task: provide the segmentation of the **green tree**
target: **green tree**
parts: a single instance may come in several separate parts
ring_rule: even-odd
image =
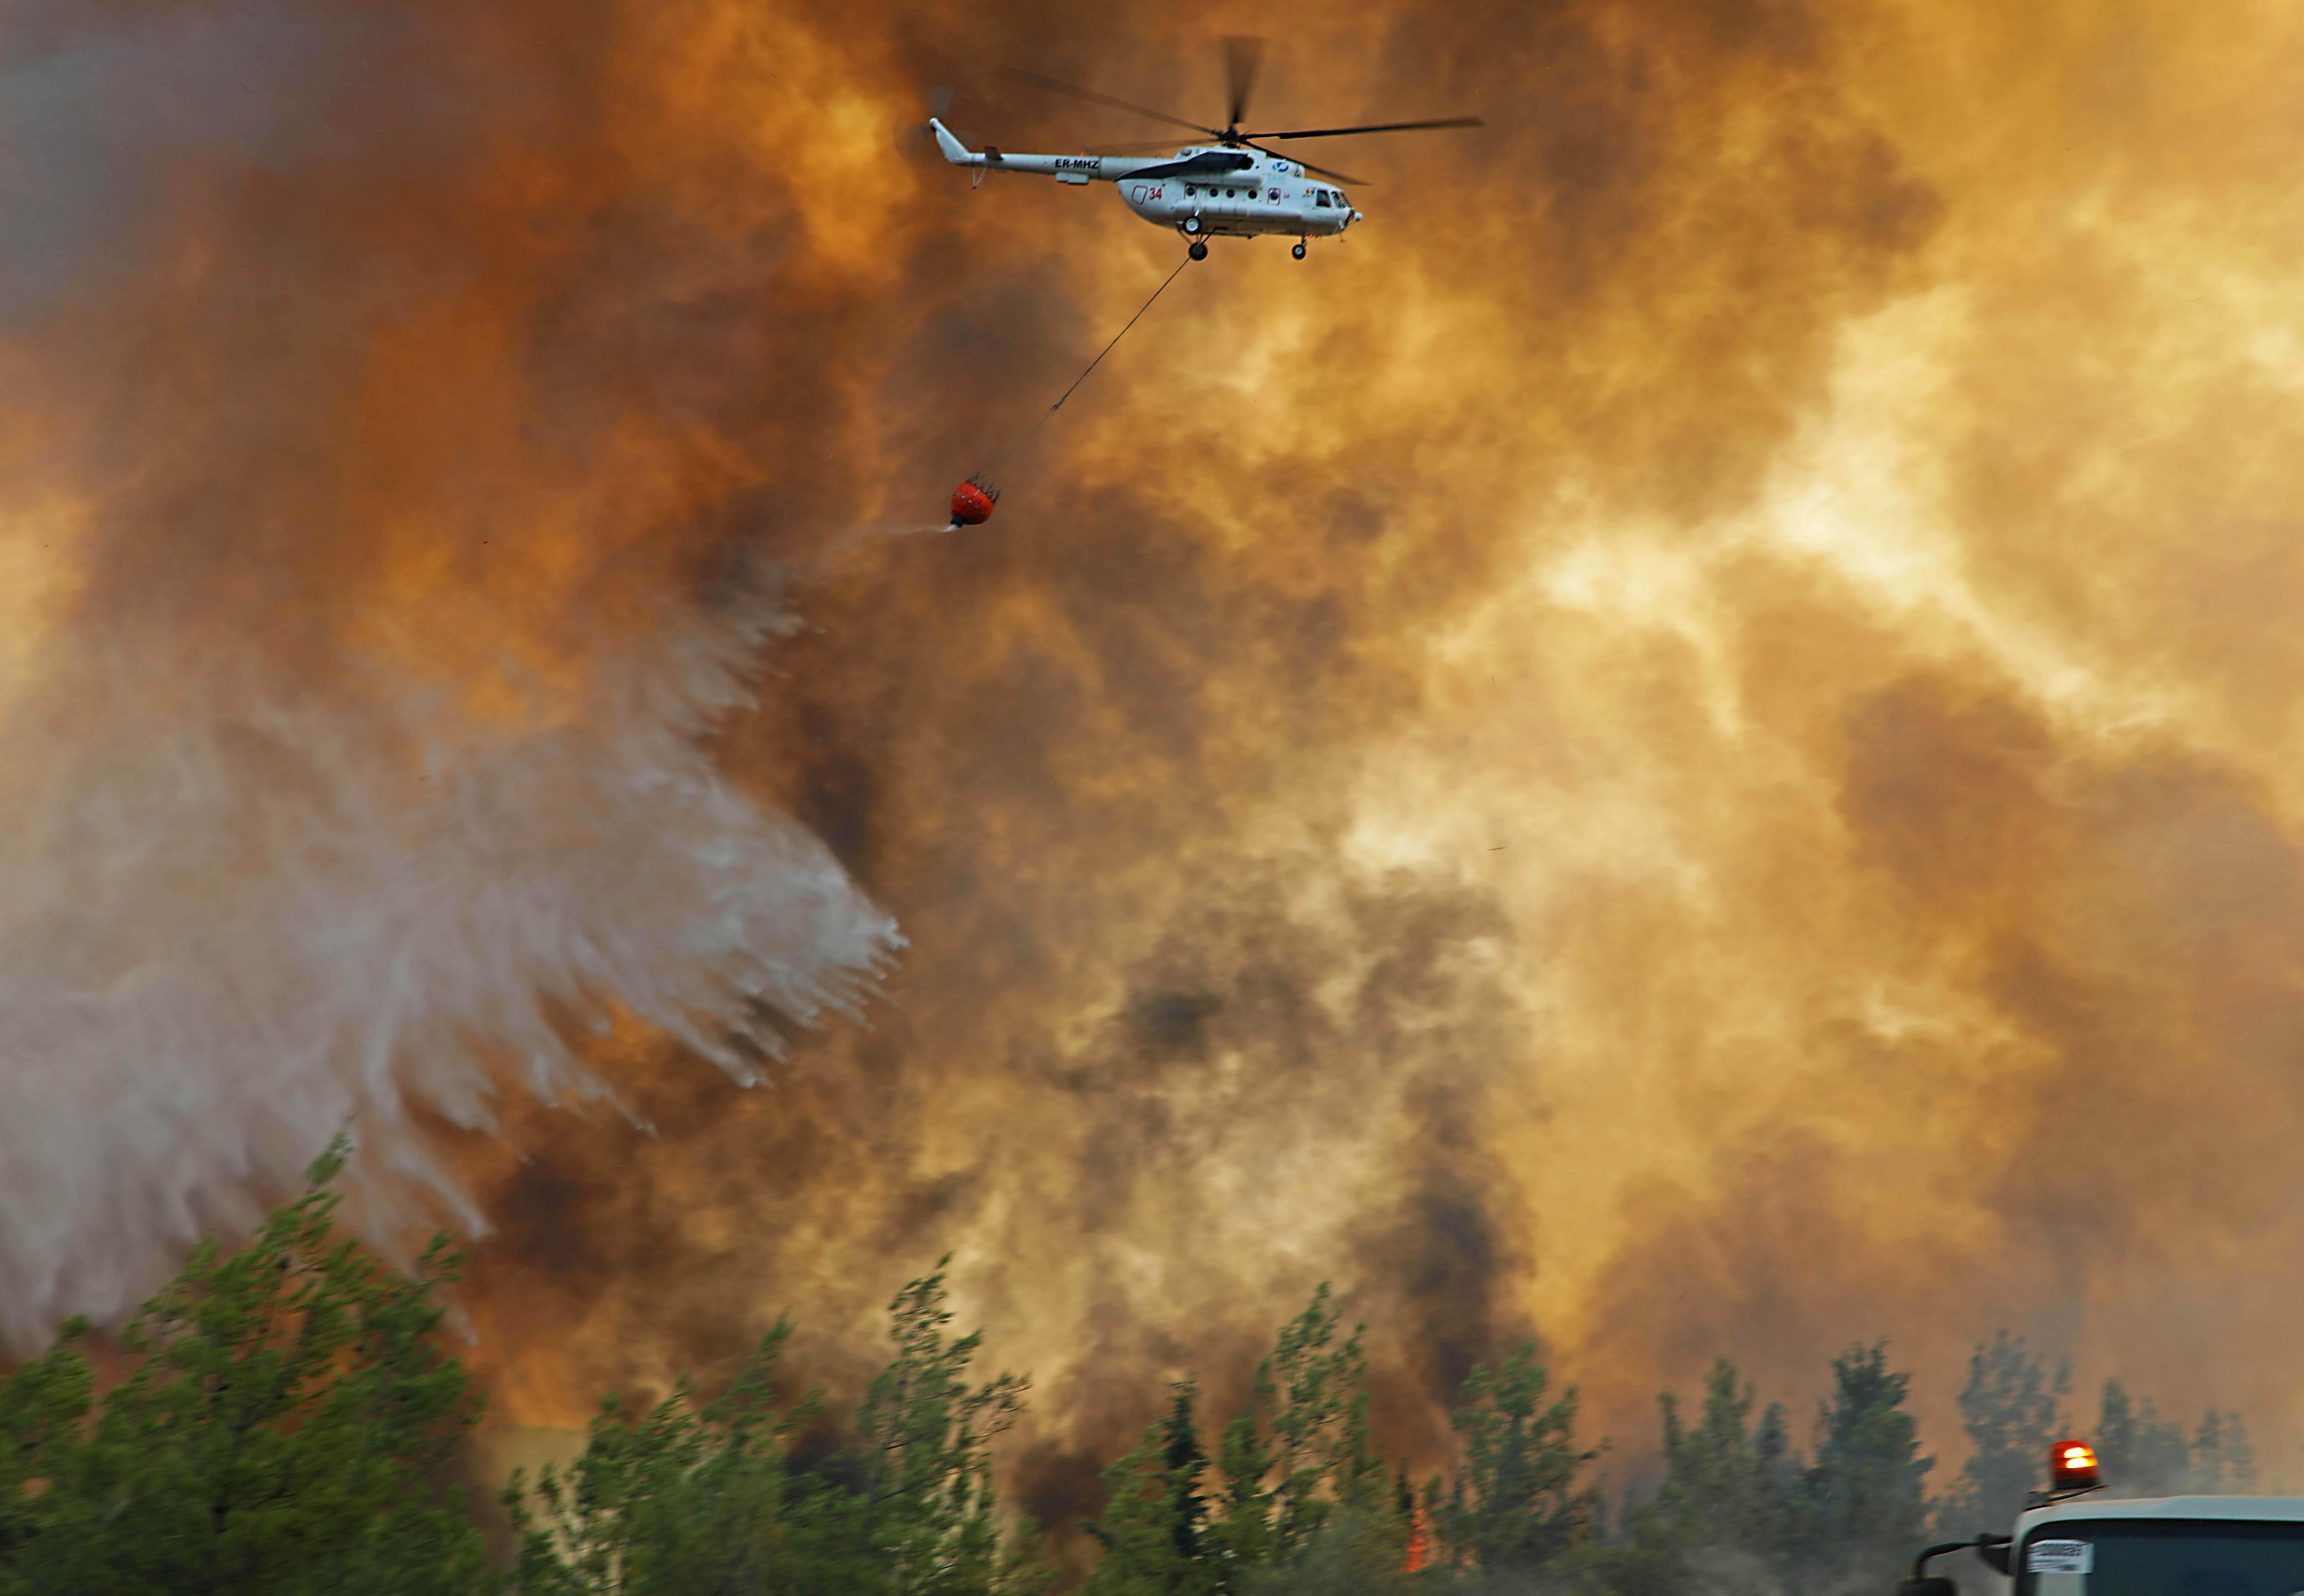
[[[2255,1491],[2257,1481],[2251,1444],[2239,1413],[2207,1410],[2190,1446],[2189,1490],[2207,1494],[2249,1494]]]
[[[335,1231],[336,1194],[325,1189],[342,1169],[349,1147],[341,1137],[309,1170],[306,1194],[270,1216],[252,1242],[234,1252],[204,1240],[177,1278],[148,1303],[121,1336],[134,1369],[97,1405],[79,1322],[51,1350],[0,1384],[0,1432],[10,1443],[0,1521],[0,1590],[64,1596],[342,1592],[357,1596],[428,1596],[489,1588],[479,1537],[454,1498],[436,1487],[480,1406],[459,1363],[437,1348],[436,1287],[455,1279],[460,1261],[438,1236],[409,1274],[393,1272]]]
[[[2044,1483],[2049,1449],[2071,1427],[2064,1404],[2071,1388],[2071,1360],[2060,1357],[2052,1371],[2044,1356],[2032,1351],[2026,1340],[2002,1330],[1973,1350],[1958,1404],[1970,1451],[1955,1490],[1937,1508],[1939,1528],[1948,1535],[1961,1536],[2006,1525],[2022,1507],[2028,1494]]]
[[[1660,1395],[1665,1479],[1652,1498],[1626,1506],[1624,1534],[1580,1559],[1589,1583],[1622,1596],[1690,1591],[1782,1590],[1804,1498],[1805,1481],[1781,1405],[1770,1404],[1756,1425],[1750,1419],[1757,1395],[1727,1358],[1720,1357],[1707,1374],[1702,1415],[1692,1427],[1681,1420],[1676,1394]]]
[[[2105,1484],[2118,1495],[2157,1495],[2184,1490],[2190,1474],[2190,1452],[2181,1425],[2162,1419],[2150,1398],[2137,1402],[2118,1379],[2107,1379],[2102,1391],[2096,1447]]]
[[[890,1305],[894,1359],[872,1384],[857,1416],[854,1443],[816,1470],[797,1470],[791,1462],[791,1439],[817,1414],[817,1393],[780,1412],[772,1395],[790,1324],[780,1322],[759,1344],[724,1396],[698,1413],[686,1381],[637,1421],[623,1420],[616,1396],[605,1398],[584,1452],[564,1474],[547,1467],[532,1488],[516,1474],[504,1497],[522,1543],[515,1588],[525,1596],[693,1596],[771,1590],[816,1596],[1023,1596],[1046,1582],[1029,1525],[1006,1534],[991,1477],[990,1443],[1020,1413],[1026,1381],[1011,1374],[975,1387],[966,1379],[979,1337],[952,1338],[941,1265],[937,1273],[910,1282]]]
[[[1213,1554],[1239,1577],[1245,1570],[1294,1563],[1336,1513],[1390,1520],[1385,1467],[1376,1451],[1369,1429],[1366,1358],[1360,1329],[1339,1343],[1340,1322],[1324,1282],[1303,1312],[1283,1328],[1274,1351],[1258,1364],[1251,1406],[1224,1429],[1217,1464],[1224,1482],[1207,1534]],[[1404,1525],[1395,1529],[1404,1545]]]
[[[1041,1578],[1028,1525],[1016,1546],[1005,1546],[992,1473],[989,1443],[1021,1413],[1029,1380],[1006,1371],[982,1386],[970,1387],[966,1376],[981,1338],[980,1331],[948,1341],[944,1270],[947,1257],[934,1274],[909,1283],[891,1303],[891,1337],[897,1354],[869,1389],[857,1419],[868,1507],[865,1537],[887,1565],[887,1590],[896,1596],[953,1596],[1035,1585]]]
[[[516,1472],[503,1498],[521,1545],[514,1588],[529,1596],[606,1596],[766,1589],[778,1583],[821,1591],[869,1590],[869,1580],[847,1568],[834,1526],[852,1504],[817,1478],[794,1478],[788,1462],[789,1438],[816,1414],[815,1392],[788,1412],[776,1412],[771,1396],[790,1324],[781,1320],[759,1343],[723,1398],[697,1413],[686,1381],[636,1422],[623,1421],[616,1396],[605,1397],[584,1451],[563,1474],[547,1464],[532,1491]]]
[[[1927,1521],[1923,1482],[1935,1460],[1919,1456],[1917,1422],[1903,1407],[1910,1376],[1888,1369],[1884,1343],[1854,1346],[1833,1362],[1834,1393],[1821,1412],[1815,1458],[1804,1476],[1792,1545],[1792,1586],[1807,1590],[1851,1580],[1889,1580],[1919,1544]]]
[[[2240,1414],[2208,1409],[2193,1436],[2188,1439],[2180,1422],[2162,1418],[2151,1398],[2135,1399],[2119,1379],[2108,1379],[2103,1388],[2095,1443],[2106,1487],[2115,1494],[2146,1496],[2188,1492],[2245,1494],[2255,1490],[2257,1481],[2252,1448]]]
[[[1402,1503],[1370,1436],[1366,1359],[1359,1329],[1345,1337],[1324,1283],[1304,1312],[1281,1329],[1274,1350],[1258,1363],[1249,1405],[1221,1431],[1212,1469],[1194,1416],[1198,1389],[1190,1380],[1173,1388],[1169,1415],[1148,1429],[1139,1445],[1105,1472],[1107,1508],[1088,1529],[1105,1551],[1086,1588],[1095,1596],[1192,1595],[1319,1588],[1344,1567],[1368,1590],[1400,1575],[1413,1505]]]
[[[1798,1470],[1781,1406],[1771,1405],[1758,1427],[1747,1427],[1756,1392],[1741,1380],[1734,1364],[1723,1355],[1707,1374],[1703,1416],[1692,1430],[1681,1427],[1672,1395],[1663,1397],[1666,1477],[1663,1496],[1685,1515],[1685,1537],[1692,1548],[1728,1549],[1772,1557],[1783,1550]]]
[[[1195,1422],[1196,1384],[1189,1380],[1173,1386],[1170,1413],[1149,1428],[1139,1446],[1102,1473],[1107,1503],[1103,1518],[1084,1527],[1105,1551],[1083,1587],[1085,1596],[1209,1596],[1229,1589],[1227,1566],[1208,1554],[1205,1532],[1209,1510],[1201,1485],[1208,1465]]]
[[[1597,1453],[1578,1449],[1572,1436],[1578,1400],[1572,1388],[1547,1402],[1549,1377],[1531,1342],[1494,1371],[1477,1365],[1462,1390],[1462,1404],[1451,1417],[1461,1459],[1447,1496],[1434,1516],[1434,1528],[1451,1567],[1477,1567],[1494,1575],[1530,1573],[1592,1537],[1597,1520],[1597,1497],[1579,1483],[1579,1473]]]
[[[0,1592],[23,1589],[26,1566],[41,1557],[38,1542],[71,1511],[55,1497],[54,1474],[71,1472],[92,1407],[93,1373],[79,1346],[89,1329],[85,1320],[74,1320],[47,1354],[26,1363],[0,1385]]]

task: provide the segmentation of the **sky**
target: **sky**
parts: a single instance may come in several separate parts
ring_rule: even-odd
[[[1534,1337],[1627,1460],[1653,1441],[1653,1396],[1724,1353],[1804,1413],[1837,1350],[1885,1336],[1941,1447],[1968,1346],[2004,1325],[2192,1413],[2236,1406],[2292,1478],[2304,913],[2296,606],[2303,598],[2302,18],[2291,6],[1667,0],[1336,8],[1289,27],[1224,6],[263,5],[33,2],[0,30],[0,1320],[20,1347],[70,1312],[128,1309],[203,1227],[244,1226],[343,1125],[360,1139],[353,1212],[389,1248],[445,1221],[472,1240],[462,1320],[505,1423],[580,1423],[600,1390],[721,1367],[788,1307],[812,1370],[853,1382],[894,1288],[949,1253],[957,1307],[1038,1392],[1016,1468],[1031,1500],[1061,1510],[1190,1370],[1223,1388],[1322,1279],[1369,1326],[1387,1434],[1428,1454],[1464,1371]],[[1007,64],[1197,116],[1221,112],[1221,36],[1269,34],[1256,115],[1280,126],[1477,114],[1486,127],[1324,146],[1366,216],[1339,242],[1216,242],[1045,429],[1032,423],[1182,257],[1111,193],[906,159],[899,140],[941,85],[972,138],[1061,153],[1158,132],[1002,81]],[[983,530],[938,533],[952,483],[999,460],[1007,495]]]

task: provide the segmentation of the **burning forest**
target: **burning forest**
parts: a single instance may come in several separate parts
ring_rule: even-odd
[[[1209,1468],[1283,1329],[1327,1303],[1366,1446],[1307,1499],[1382,1498],[1385,1536],[1501,1568],[1420,1493],[1471,1468],[1482,1422],[1542,1371],[1560,1547],[1728,1557],[1718,1579],[1840,1580],[1786,1537],[1806,1507],[1641,1544],[1700,1441],[1754,1481],[1818,1470],[1845,1403],[1903,1415],[1906,1530],[2003,1489],[1970,1391],[2132,1438],[2138,1479],[2231,1488],[2297,1476],[2291,1144],[2304,1114],[2304,796],[2284,755],[2303,704],[2304,497],[2301,22],[2290,7],[1628,0],[1343,8],[1271,33],[1259,99],[1276,121],[1477,111],[1484,128],[1368,155],[1351,230],[1292,261],[1282,239],[1219,240],[1044,428],[1035,420],[1182,259],[1182,242],[1074,188],[969,181],[894,148],[936,84],[972,140],[1067,150],[1144,137],[1126,115],[1004,88],[1004,63],[1164,106],[1216,94],[1208,41],[1258,24],[1217,7],[381,4],[19,1],[0,24],[0,1326],[16,1374],[132,1391],[139,1305],[299,1210],[311,1161],[346,1137],[327,1211],[389,1300],[486,1407],[438,1409],[464,1461],[575,1457],[604,1391],[633,1420],[690,1379],[706,1452],[730,1391],[826,1392],[772,1468],[837,1483],[888,1364],[887,1306],[914,1282],[984,1343],[964,1385],[1028,1369],[1030,1399],[951,1477],[1049,1525],[1054,1566],[1083,1578],[1185,1380]],[[1031,436],[989,522],[912,534],[996,441]],[[462,1272],[397,1297],[444,1229]]]

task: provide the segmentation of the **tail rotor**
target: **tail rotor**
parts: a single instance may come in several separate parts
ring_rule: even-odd
[[[934,149],[934,134],[926,119],[919,123],[902,127],[895,135],[896,149],[906,160],[919,160]],[[938,120],[944,119],[957,93],[956,86],[943,85],[927,89],[924,98],[928,117]],[[954,131],[964,142],[974,143],[973,136]]]

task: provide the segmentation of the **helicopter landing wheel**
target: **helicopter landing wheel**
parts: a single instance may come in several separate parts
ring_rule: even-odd
[[[1307,247],[1305,243],[1300,241],[1292,246],[1292,254],[1295,259],[1301,260],[1305,259],[1307,254]]]
[[[1190,259],[1196,261],[1204,260],[1208,254],[1207,242],[1195,239],[1189,246],[1188,254]]]

